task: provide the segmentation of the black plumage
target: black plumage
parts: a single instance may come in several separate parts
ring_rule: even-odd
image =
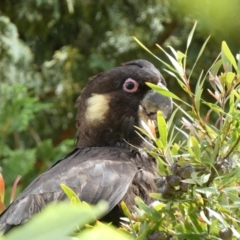
[[[122,214],[119,205],[120,200],[124,200],[129,208],[133,209],[135,196],[140,196],[148,205],[151,201],[149,193],[157,190],[154,180],[157,176],[157,165],[155,159],[144,152],[141,148],[149,148],[146,143],[136,132],[135,126],[144,126],[148,124],[149,119],[154,119],[158,110],[162,111],[167,118],[170,114],[172,109],[171,99],[164,97],[150,89],[145,83],[149,82],[163,86],[167,85],[159,71],[149,62],[145,60],[135,60],[113,69],[105,72],[91,78],[89,83],[83,91],[77,101],[78,112],[77,117],[77,147],[63,159],[56,163],[48,170],[35,179],[0,216],[0,230],[5,233],[15,226],[25,223],[34,214],[42,210],[47,203],[67,199],[59,184],[63,183],[74,190],[81,200],[94,204],[103,199],[109,203],[109,211],[104,220],[113,222],[115,226],[119,224],[119,218]]]

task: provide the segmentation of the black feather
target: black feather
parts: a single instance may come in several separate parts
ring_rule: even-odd
[[[74,190],[81,200],[94,204],[103,199],[109,203],[109,211],[104,220],[112,222],[117,225],[119,224],[119,218],[122,214],[119,204],[123,199],[131,210],[133,210],[135,196],[140,196],[148,205],[151,200],[149,196],[150,192],[156,191],[156,186],[154,180],[157,176],[157,165],[155,160],[147,154],[136,149],[144,147],[145,142],[137,135],[134,127],[139,125],[139,109],[145,96],[151,91],[145,83],[150,82],[157,84],[161,83],[166,86],[165,81],[159,71],[149,62],[145,60],[136,60],[124,64],[122,67],[118,67],[93,77],[78,99],[77,104],[78,108],[77,123],[77,147],[63,159],[54,164],[53,166],[34,180],[0,216],[0,230],[5,233],[15,226],[23,224],[30,219],[32,215],[42,210],[48,202],[62,201],[68,199],[59,185],[62,183]],[[95,94],[99,94],[104,97],[107,96],[107,110],[101,121],[97,121],[97,124],[92,124],[86,115],[87,107],[87,101]],[[123,85],[125,80],[130,78],[137,82],[139,87],[136,92],[130,93],[123,90]],[[163,102],[153,103],[161,109],[161,105],[167,106],[171,111],[171,100],[162,98],[151,98]]]

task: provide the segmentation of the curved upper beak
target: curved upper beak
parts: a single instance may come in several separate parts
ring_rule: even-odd
[[[162,95],[154,90],[148,90],[150,91],[146,94],[141,103],[141,107],[142,107],[145,113],[148,117],[148,118],[152,120],[156,120],[156,117],[157,111],[161,111],[163,114],[166,120],[169,118],[172,112],[173,104],[172,99],[168,97]],[[163,84],[159,83],[158,85],[165,89],[167,89]]]

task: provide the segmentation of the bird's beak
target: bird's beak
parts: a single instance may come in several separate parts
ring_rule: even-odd
[[[161,111],[166,119],[168,119],[170,116],[171,115],[173,106],[172,99],[168,97],[164,96],[160,94],[154,90],[148,90],[150,91],[146,94],[141,103],[141,105],[146,114],[150,119],[154,120],[155,117],[156,119],[156,115],[157,111]],[[159,83],[158,86],[163,87],[161,88],[167,89],[163,84]]]
[[[165,118],[167,120],[170,116],[172,112],[173,104],[172,99],[168,97],[162,95],[154,90],[149,90],[148,92],[143,99],[139,107],[139,113],[138,111],[139,119],[139,126],[143,128],[148,132],[150,131],[145,128],[150,126],[148,125],[156,126],[157,111],[161,111]],[[160,83],[158,85],[163,88],[167,89],[165,86]]]

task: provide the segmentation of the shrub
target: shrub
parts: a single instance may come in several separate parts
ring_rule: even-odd
[[[146,129],[140,130],[155,142],[155,148],[150,152],[159,162],[159,178],[155,180],[159,189],[159,193],[152,193],[151,196],[157,200],[148,207],[140,198],[136,197],[136,208],[134,213],[130,213],[125,204],[121,204],[126,217],[120,230],[111,227],[98,222],[94,227],[87,225],[87,229],[76,234],[72,239],[136,239],[140,240],[145,239],[153,240],[176,239],[240,239],[239,187],[240,167],[239,159],[240,141],[240,108],[240,93],[239,89],[240,75],[240,65],[239,56],[234,57],[225,42],[222,42],[221,52],[207,72],[201,72],[194,91],[191,87],[191,76],[198,61],[202,54],[209,39],[204,43],[190,72],[186,72],[187,55],[196,25],[192,29],[187,41],[186,53],[182,53],[170,47],[171,55],[161,48],[170,60],[171,65],[159,59],[166,67],[165,71],[175,78],[182,89],[188,96],[188,103],[172,93],[153,85],[149,85],[164,95],[172,97],[174,101],[175,109],[169,121],[165,122],[164,118],[159,111],[157,120],[160,137],[154,137],[157,135],[154,131],[150,132]],[[14,240],[29,230],[34,234],[30,237],[39,235],[39,239],[65,239],[75,228],[77,224],[82,221],[79,227],[83,227],[85,223],[92,222],[95,218],[91,218],[92,210],[98,217],[106,210],[106,206],[101,204],[92,209],[88,204],[82,204],[70,189],[62,186],[72,203],[82,206],[68,206],[62,205],[50,206],[41,213],[37,215],[28,223],[6,236],[5,240]],[[51,228],[46,228],[45,235],[39,234],[39,224],[48,223],[48,219],[57,219],[61,218],[61,222],[51,221]],[[212,103],[202,99],[202,95],[207,79],[212,88],[207,90],[213,99]],[[180,111],[181,115],[181,126],[177,126],[173,120]],[[207,115],[202,113],[203,105],[208,107]],[[84,223],[81,219],[84,215],[90,216]],[[136,39],[139,44],[152,54],[149,50]]]

